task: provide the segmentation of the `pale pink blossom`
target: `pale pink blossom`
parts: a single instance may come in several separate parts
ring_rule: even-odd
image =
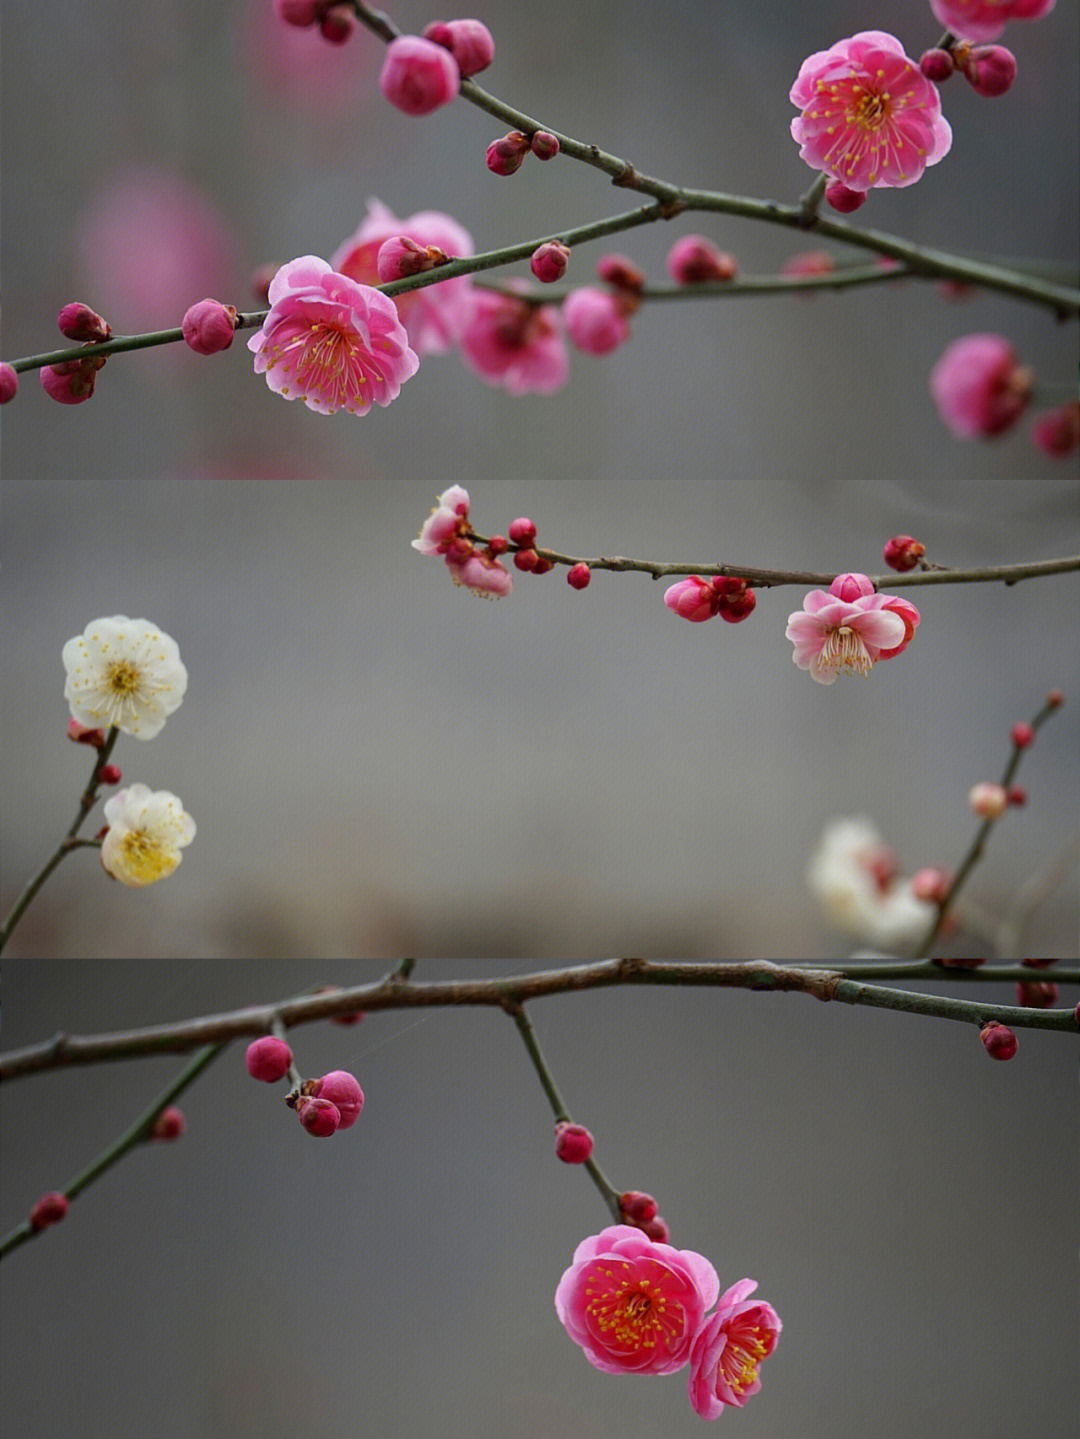
[[[364,285],[379,285],[378,254],[385,241],[402,236],[425,249],[433,245],[451,258],[469,257],[475,252],[471,234],[448,215],[435,211],[420,211],[402,220],[377,199],[371,199],[358,229],[330,256],[333,269]],[[394,301],[412,347],[419,356],[445,352],[458,342],[472,312],[472,277],[459,276],[398,297]]]
[[[308,408],[329,415],[342,408],[354,414],[365,414],[373,403],[385,407],[399,394],[401,386],[420,366],[392,302],[378,291],[334,271],[324,259],[306,255],[281,266],[269,286],[270,311],[260,330],[246,342],[255,355],[255,373],[265,373],[270,389],[288,399],[303,398]]]
[[[939,162],[951,147],[951,128],[942,115],[939,92],[907,55],[896,38],[884,32],[866,31],[837,43],[830,50],[814,53],[803,62],[789,98],[803,113],[791,122],[791,133],[800,146],[801,159],[856,192],[878,187],[903,187],[918,181],[926,168]]]
[[[720,1290],[716,1270],[702,1255],[653,1241],[640,1230],[628,1225],[614,1225],[582,1241],[574,1251],[573,1262],[560,1279],[554,1300],[558,1318],[593,1366],[607,1373],[668,1374],[686,1365],[695,1336]]]
[[[805,597],[802,610],[789,616],[786,635],[794,644],[793,662],[801,669],[808,669],[815,681],[832,684],[841,670],[865,674],[880,659],[888,659],[901,652],[910,641],[920,617],[915,607],[897,597],[873,593],[872,585],[865,576],[843,575],[834,580],[829,592],[814,589]],[[841,598],[839,591],[854,595],[862,581],[871,586],[852,599]]]
[[[578,349],[595,356],[605,355],[629,340],[631,335],[624,305],[619,296],[595,287],[583,287],[572,291],[563,302],[562,313],[570,339]]]
[[[287,0],[271,5],[265,0],[241,0],[233,7],[235,65],[255,98],[262,102],[270,136],[275,122],[285,116],[291,131],[299,136],[295,118],[300,111],[317,126],[323,155],[330,149],[341,154],[352,142],[353,127],[340,122],[370,102],[373,88],[372,54],[368,46],[333,43],[334,39],[343,38],[340,23],[344,12],[330,9],[330,0],[293,1],[289,6],[296,18],[283,23]],[[262,116],[255,124],[261,129]]]
[[[774,1351],[782,1326],[775,1309],[767,1303],[747,1298],[757,1287],[756,1281],[745,1278],[729,1288],[721,1297],[716,1310],[705,1322],[694,1338],[690,1354],[689,1397],[694,1410],[704,1419],[718,1419],[726,1406],[743,1406],[749,1398],[760,1390],[759,1366]]]
[[[929,388],[942,420],[960,438],[991,437],[1004,432],[1018,420],[1029,402],[1033,383],[1032,372],[1021,365],[1015,352],[1007,340],[997,334],[979,333],[963,337],[947,347],[930,372]]]
[[[446,555],[445,562],[455,583],[466,588],[483,597],[496,598],[510,595],[512,588],[512,577],[497,558],[486,549],[473,548],[460,559],[451,554]]]
[[[976,815],[985,819],[996,819],[1007,809],[1008,799],[1005,788],[997,783],[984,781],[978,783],[971,788],[968,795],[969,806]]]
[[[992,41],[1002,34],[1008,21],[1015,19],[1038,19],[1051,12],[1057,0],[930,0],[932,11],[942,25],[954,34],[973,41]]]
[[[503,597],[512,591],[512,577],[500,562],[493,545],[478,548],[471,538],[470,499],[465,487],[454,485],[444,491],[422,528],[420,535],[410,543],[422,554],[443,557],[455,583],[486,597]]]
[[[470,530],[470,498],[466,488],[454,484],[438,496],[438,502],[423,525],[419,536],[411,542],[413,547],[423,554],[433,556],[446,554],[454,543],[467,536]]]
[[[807,865],[806,885],[816,897],[830,925],[891,953],[906,952],[924,935],[935,914],[931,896],[919,890],[916,878],[901,877],[896,856],[870,820],[864,817],[843,817],[828,823]]]
[[[565,385],[569,372],[569,363],[558,310],[549,305],[534,305],[508,295],[475,289],[472,314],[461,337],[460,352],[467,365],[487,382],[505,387],[511,394],[552,393]]]

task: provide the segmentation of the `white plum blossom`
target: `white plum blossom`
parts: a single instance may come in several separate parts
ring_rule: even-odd
[[[900,952],[916,943],[935,917],[935,907],[912,894],[911,880],[897,876],[894,856],[870,820],[864,817],[834,819],[826,828],[808,865],[806,879],[810,890],[817,896],[830,923],[863,941],[890,952]]]
[[[185,811],[179,798],[169,791],[152,791],[145,784],[135,783],[107,800],[103,810],[110,827],[102,843],[101,860],[105,868],[114,878],[131,887],[139,887],[151,884],[171,874],[182,861],[181,848],[190,843],[196,832],[195,823]]]
[[[70,639],[64,646],[61,659],[68,674],[64,695],[75,719],[85,725],[102,728],[115,727],[139,739],[150,739],[159,733],[167,717],[180,706],[187,687],[187,673],[174,640],[147,621],[119,615],[91,621],[82,635]]]

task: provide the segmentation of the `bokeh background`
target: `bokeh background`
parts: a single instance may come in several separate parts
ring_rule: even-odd
[[[181,1099],[188,1130],[178,1142],[134,1151],[73,1203],[66,1220],[4,1261],[1,1362],[6,1430],[25,1439],[127,1439],[615,1439],[628,1433],[689,1439],[709,1432],[688,1405],[684,1375],[651,1379],[597,1373],[560,1328],[551,1298],[577,1243],[608,1220],[587,1175],[554,1159],[550,1110],[512,1023],[497,1010],[375,1012],[354,1029],[324,1023],[290,1031],[303,1075],[344,1067],[358,1075],[367,1100],[357,1125],[325,1142],[310,1139],[282,1103],[286,1088],[252,1082],[234,1043]],[[1076,1202],[1080,1179],[1074,1108],[1076,1045],[1064,1035],[1025,1030],[1013,1062],[992,1064],[969,1027],[767,993],[631,988],[556,997],[529,1006],[539,1039],[573,1115],[595,1132],[598,1161],[616,1186],[654,1192],[677,1245],[708,1255],[725,1285],[752,1276],[786,1325],[757,1397],[722,1421],[743,1439],[910,1439],[931,1434],[1069,1439],[1076,1434]],[[284,998],[320,983],[376,980],[378,964],[10,963],[5,970],[5,1050],[67,1032],[86,1033],[178,1020]],[[0,1085],[0,1234],[15,1226],[43,1190],[66,1184],[145,1110],[187,1063],[176,1055],[31,1076]],[[486,961],[418,964],[415,980],[497,976],[530,966]]]
[[[1070,697],[1023,766],[1031,802],[1000,825],[969,892],[991,914],[1005,911],[1022,883],[1069,844],[1080,797],[1075,575],[1004,587],[920,590],[923,624],[913,648],[866,679],[823,688],[793,667],[783,627],[802,590],[763,592],[748,623],[688,626],[645,576],[597,574],[584,595],[554,575],[520,578],[512,598],[483,604],[409,547],[439,490],[465,483],[481,530],[531,514],[543,543],[573,553],[875,571],[887,536],[914,532],[940,562],[957,567],[1076,552],[1080,533],[1075,466],[1035,452],[1026,423],[994,445],[956,442],[936,419],[925,377],[946,343],[970,331],[1002,331],[1036,370],[1049,401],[1066,399],[1075,374],[1076,327],[1002,296],[947,303],[936,286],[909,282],[884,290],[646,307],[630,344],[602,361],[575,356],[570,385],[556,396],[516,398],[482,384],[455,356],[430,359],[389,410],[328,419],[278,399],[255,377],[242,340],[213,360],[176,348],[113,359],[89,405],[58,407],[29,375],[4,417],[4,907],[71,820],[89,756],[64,740],[62,644],[99,614],[144,615],[177,639],[191,678],[186,701],[152,745],[122,738],[115,756],[126,778],[179,793],[199,828],[178,875],[144,894],[119,890],[85,853],[63,864],[24,922],[12,952],[28,956],[359,957],[403,954],[839,956],[853,941],[831,930],[804,886],[805,863],[830,818],[871,815],[905,870],[957,863],[974,830],[965,793],[1004,765],[1010,724],[1033,714],[1052,685]],[[375,195],[401,215],[444,208],[486,249],[632,208],[635,199],[567,160],[495,179],[482,160],[500,126],[463,102],[423,121],[393,111],[377,92],[382,46],[363,31],[338,51],[276,25],[266,0],[88,5],[64,15],[19,6],[5,25],[5,354],[36,352],[58,343],[53,316],[73,296],[99,306],[119,332],[174,322],[206,293],[252,307],[247,282],[257,263],[336,249]],[[561,128],[629,157],[647,172],[719,189],[792,201],[811,180],[789,135],[788,87],[807,53],[886,20],[915,55],[939,34],[927,5],[832,4],[491,4],[482,12],[498,42],[488,87]],[[876,193],[857,220],[949,249],[1076,269],[1077,12],[1063,4],[1044,22],[1011,27],[1021,75],[1010,96],[985,101],[957,77],[943,91],[954,151],[911,190]],[[723,217],[690,216],[617,239],[654,279],[677,235],[698,229],[738,255],[745,273],[770,273],[814,239]],[[1077,953],[1077,884],[1070,878],[1039,908],[1025,942],[1037,953]],[[569,277],[587,283],[604,245],[575,253]],[[395,19],[419,30],[428,11],[402,2]]]

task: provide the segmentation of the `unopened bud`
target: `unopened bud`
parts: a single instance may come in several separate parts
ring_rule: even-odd
[[[968,799],[969,805],[975,814],[984,819],[995,819],[1003,813],[1008,804],[1006,790],[999,784],[988,782],[979,782],[969,792]]]
[[[602,256],[597,265],[597,275],[604,282],[620,290],[625,290],[635,294],[640,293],[645,283],[645,274],[627,257],[617,252]]]
[[[245,1061],[248,1072],[254,1078],[263,1082],[275,1083],[286,1075],[293,1060],[292,1052],[289,1046],[282,1040],[273,1036],[265,1036],[251,1043],[246,1050]]]
[[[489,169],[495,174],[502,176],[512,175],[520,168],[530,147],[528,138],[520,132],[514,131],[490,144],[486,153],[486,162]]]
[[[113,763],[108,763],[101,767],[98,777],[101,782],[108,785],[114,785],[119,783],[122,779],[122,772],[119,766]]]
[[[14,398],[18,390],[19,385],[18,374],[9,363],[0,363],[0,404],[6,404]]]
[[[334,1134],[340,1126],[340,1115],[335,1105],[327,1099],[303,1097],[295,1104],[295,1110],[302,1125],[308,1133],[316,1137],[328,1137]]]
[[[578,1164],[586,1162],[592,1154],[594,1144],[593,1135],[584,1127],[564,1120],[555,1125],[555,1153],[560,1160],[566,1163]]]
[[[681,237],[672,247],[667,256],[667,268],[675,283],[685,285],[732,280],[737,273],[738,265],[734,257],[722,251],[707,237],[692,234]]]
[[[898,535],[889,539],[885,545],[883,555],[886,565],[901,573],[914,569],[925,554],[925,547],[911,536],[905,535]]]
[[[62,1220],[68,1212],[69,1202],[63,1192],[51,1191],[41,1195],[34,1205],[30,1213],[29,1220],[32,1230],[38,1232]]]
[[[852,213],[862,207],[868,198],[868,191],[851,189],[838,180],[834,180],[825,187],[825,198],[830,207],[841,213]]]
[[[1015,992],[1017,1004],[1024,1007],[1041,1008],[1051,1007],[1057,1002],[1059,995],[1058,984],[1048,981],[1017,983]]]
[[[578,590],[587,588],[591,580],[591,571],[588,565],[582,562],[574,565],[568,570],[567,579],[570,586]]]
[[[560,150],[560,143],[557,137],[549,131],[539,130],[532,135],[530,145],[531,150],[537,159],[546,162],[557,156]]]
[[[62,334],[74,341],[93,343],[107,340],[113,333],[110,325],[90,307],[80,302],[73,302],[64,306],[59,313],[57,323]]]
[[[344,44],[352,34],[356,24],[354,17],[349,11],[340,7],[335,7],[323,14],[319,21],[319,28],[322,38],[332,44]]]
[[[1014,1032],[1002,1024],[991,1022],[984,1026],[980,1032],[980,1039],[989,1055],[996,1060],[1008,1060],[1016,1055],[1018,1048],[1018,1042]]]
[[[208,355],[220,352],[231,346],[239,316],[235,308],[212,299],[204,299],[189,308],[184,315],[181,326],[185,341],[192,350],[201,355]]]
[[[531,271],[537,279],[543,283],[554,283],[561,279],[566,272],[570,251],[566,245],[558,241],[542,243],[533,253],[530,263]]]
[[[149,1136],[152,1141],[171,1142],[182,1136],[186,1128],[186,1121],[182,1110],[175,1106],[168,1106],[156,1117]]]
[[[977,94],[986,97],[997,97],[1007,92],[1015,81],[1017,70],[1017,63],[1014,54],[1004,47],[999,45],[973,46],[962,65],[963,74]]]
[[[520,517],[512,520],[508,528],[508,538],[514,545],[530,547],[535,541],[537,530],[535,523],[529,517]]]
[[[923,53],[919,62],[919,68],[925,77],[935,83],[941,83],[949,78],[955,69],[953,58],[948,50],[933,48]]]
[[[421,32],[425,38],[449,50],[457,63],[462,79],[481,72],[491,64],[494,57],[494,42],[491,33],[483,23],[475,19],[461,19],[448,22],[432,22]]]

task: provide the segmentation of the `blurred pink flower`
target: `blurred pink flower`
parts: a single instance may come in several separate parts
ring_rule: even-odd
[[[563,302],[562,313],[570,339],[578,349],[595,356],[605,355],[629,340],[632,334],[626,316],[626,308],[621,296],[595,287],[583,287],[571,291]]]
[[[903,187],[918,181],[926,167],[936,164],[950,150],[952,129],[942,115],[939,94],[891,34],[868,30],[836,44],[830,50],[814,53],[803,62],[789,98],[803,113],[791,123],[791,133],[800,146],[801,159],[856,192],[878,187]]]
[[[1052,11],[1057,0],[930,0],[931,8],[939,21],[954,34],[973,41],[995,40],[1005,30],[1007,21],[1014,19],[1037,19]]]
[[[1004,432],[1020,418],[1030,399],[1033,381],[1032,372],[1021,365],[1015,352],[1007,340],[996,334],[979,333],[966,336],[948,346],[929,373],[929,388],[942,420],[960,438],[991,437]]]
[[[1066,457],[1080,446],[1080,401],[1071,401],[1065,405],[1039,415],[1032,428],[1032,440],[1038,448],[1051,457],[1060,458]]]
[[[758,1371],[761,1362],[774,1351],[783,1324],[770,1304],[746,1298],[758,1287],[756,1281],[746,1278],[733,1285],[721,1296],[715,1313],[710,1316],[695,1336],[691,1350],[688,1389],[691,1405],[701,1417],[710,1420],[719,1418],[726,1406],[741,1406],[762,1387]]]
[[[270,389],[288,399],[303,398],[308,408],[327,415],[343,408],[354,414],[365,414],[374,402],[384,408],[398,395],[402,384],[420,367],[392,301],[377,291],[335,272],[325,260],[308,255],[283,264],[273,278],[268,291],[271,308],[260,330],[246,342],[255,355],[255,373],[265,373]]]
[[[413,547],[423,554],[433,556],[446,554],[452,545],[468,534],[470,527],[470,496],[464,487],[455,485],[444,491],[438,498],[437,506],[432,510],[417,539],[411,542]]]
[[[512,577],[496,556],[485,549],[472,548],[463,558],[457,558],[452,554],[446,554],[445,562],[455,583],[485,597],[497,598],[509,595],[512,590]]]
[[[435,245],[452,258],[469,257],[475,252],[471,235],[450,216],[434,211],[420,211],[401,221],[379,199],[370,199],[366,215],[355,232],[330,256],[333,269],[364,285],[379,285],[377,258],[382,243],[396,236],[404,236],[423,247]],[[471,276],[460,276],[402,296],[393,301],[408,334],[410,346],[420,355],[444,352],[457,343],[471,315]]]
[[[232,227],[205,192],[177,173],[148,165],[134,165],[97,188],[75,223],[76,260],[81,282],[97,310],[109,315],[117,332],[126,333],[178,326],[187,308],[207,295],[227,293],[239,284],[239,241]]]
[[[650,1240],[641,1230],[627,1225],[614,1225],[582,1241],[575,1250],[572,1263],[559,1281],[554,1304],[560,1321],[594,1367],[609,1373],[667,1374],[686,1364],[693,1339],[719,1292],[719,1281],[713,1266],[702,1255]]]
[[[899,653],[909,642],[919,618],[917,608],[895,597],[863,591],[854,599],[840,598],[841,592],[852,594],[865,576],[843,575],[834,580],[830,591],[814,590],[805,597],[802,610],[789,616],[785,636],[794,643],[793,661],[800,669],[808,669],[815,681],[832,684],[842,669],[864,674],[880,659],[888,659]]]
[[[503,294],[474,289],[472,313],[460,340],[461,354],[467,365],[489,383],[501,385],[515,395],[533,392],[550,393],[562,387],[568,378],[569,363],[557,309],[549,305],[536,306]]]
[[[283,23],[275,8],[265,0],[242,0],[236,11],[235,46],[239,70],[277,108],[318,114],[320,118],[341,117],[360,108],[372,98],[381,49],[373,37],[361,36],[346,44],[329,44],[316,24],[306,29]],[[343,133],[332,129],[321,134],[321,145],[335,145]]]

